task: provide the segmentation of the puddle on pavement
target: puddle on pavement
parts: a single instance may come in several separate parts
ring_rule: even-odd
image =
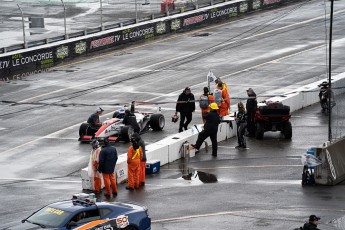
[[[217,176],[214,174],[209,173],[197,170],[193,172],[191,172],[192,170],[188,168],[189,169],[182,170],[182,176],[181,178],[188,181],[195,181],[199,182],[200,181],[203,183],[214,183],[218,182]]]
[[[345,216],[342,217],[337,219],[332,220],[330,223],[334,226],[341,230],[345,230]]]

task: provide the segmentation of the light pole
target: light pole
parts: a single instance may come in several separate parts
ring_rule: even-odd
[[[61,0],[62,4],[63,4],[64,12],[64,27],[65,39],[69,39],[68,38],[66,27],[66,10],[65,5],[63,1],[64,0]]]
[[[101,19],[100,18],[101,22],[101,30],[103,31],[104,30],[103,23],[103,14],[102,10],[103,12],[102,4],[102,0],[100,0],[100,5]]]
[[[23,12],[21,8],[17,2],[17,5],[20,11],[21,11],[22,21],[23,34],[24,48],[27,48],[26,38],[25,31],[24,16]]]
[[[328,103],[328,110],[329,114],[328,119],[329,117],[328,124],[329,128],[328,133],[328,141],[332,142],[332,134],[331,123],[332,105],[332,93],[333,95],[331,80],[331,72],[332,68],[331,63],[332,39],[333,18],[334,2],[334,0],[331,0],[331,4],[330,21],[330,27],[329,46],[329,72],[328,76],[329,78],[329,90],[330,90],[328,98],[329,98]]]
[[[166,12],[166,16],[169,16],[169,11],[168,0],[166,0],[165,3],[166,3],[165,6]]]
[[[138,21],[138,17],[137,6],[137,0],[135,0],[135,21],[137,22]]]

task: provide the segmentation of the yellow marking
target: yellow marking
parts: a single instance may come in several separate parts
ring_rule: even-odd
[[[64,212],[65,211],[57,209],[49,207],[45,209],[45,211],[58,215],[62,215]]]

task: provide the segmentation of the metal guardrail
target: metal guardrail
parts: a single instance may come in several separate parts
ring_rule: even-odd
[[[155,14],[142,18],[138,20],[133,19],[125,22],[117,23],[103,26],[104,31],[125,26],[136,24],[136,23],[148,21],[153,19],[162,18],[168,15],[165,13],[161,13],[159,14]],[[52,43],[65,40],[65,35],[62,35],[54,37],[41,39],[42,40],[30,41],[27,42],[27,48],[29,48]],[[102,30],[102,27],[97,27],[95,28],[90,28],[83,31],[74,32],[74,33],[67,34],[67,38],[75,38],[103,31]],[[201,8],[207,7],[216,4],[226,2],[228,1],[226,0],[213,1],[203,4],[199,4],[194,6],[188,6],[184,7],[183,12],[186,12]],[[24,44],[17,44],[19,45],[14,45],[7,47],[0,48],[0,54],[6,53],[8,52],[20,50],[25,48]],[[176,9],[172,11],[169,11],[169,15],[175,15],[181,13],[181,9]]]

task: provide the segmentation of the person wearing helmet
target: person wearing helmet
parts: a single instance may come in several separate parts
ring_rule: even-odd
[[[100,153],[98,171],[102,174],[105,187],[106,191],[105,192],[105,196],[106,198],[110,198],[110,185],[111,183],[113,197],[116,197],[118,192],[116,182],[114,175],[115,166],[118,158],[117,153],[115,147],[111,146],[108,138],[104,138],[104,144],[105,144]]]
[[[246,142],[244,137],[246,126],[247,128],[247,116],[246,111],[242,102],[239,102],[238,105],[238,110],[235,120],[237,125],[237,129],[238,145],[236,148],[246,148]]]
[[[97,108],[95,113],[91,114],[87,121],[87,122],[91,128],[97,130],[102,126],[102,122],[100,120],[99,116],[102,115],[102,114],[104,110],[100,107]]]
[[[102,180],[102,176],[98,171],[99,161],[99,157],[101,149],[99,145],[99,143],[95,138],[91,143],[92,148],[89,160],[88,169],[88,175],[89,177],[94,179],[94,192],[95,194],[99,194],[101,191]]]
[[[218,105],[215,103],[211,103],[210,105],[210,109],[211,111],[205,115],[205,121],[204,128],[199,134],[197,139],[196,144],[192,144],[191,146],[196,149],[197,152],[206,138],[210,137],[212,144],[212,156],[217,156],[217,139],[218,127],[220,123],[221,119],[218,113],[218,109],[219,109]]]
[[[125,108],[120,108],[119,110],[115,111],[114,115],[113,113],[113,118],[124,119],[126,110]]]

